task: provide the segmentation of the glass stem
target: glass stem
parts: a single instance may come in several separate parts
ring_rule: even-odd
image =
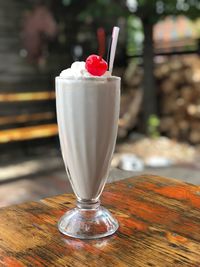
[[[98,199],[94,201],[90,200],[77,200],[77,208],[80,209],[85,209],[89,210],[98,209],[100,205],[100,200]]]

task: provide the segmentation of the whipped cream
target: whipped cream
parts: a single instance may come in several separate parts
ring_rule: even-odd
[[[83,61],[77,61],[73,63],[72,62],[71,68],[68,68],[64,70],[60,73],[60,77],[67,78],[79,78],[83,77],[88,78],[86,77],[104,78],[111,77],[111,73],[108,71],[105,72],[104,75],[100,76],[95,76],[90,74],[85,67],[85,62]]]

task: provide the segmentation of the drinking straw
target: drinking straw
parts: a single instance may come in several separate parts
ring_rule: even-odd
[[[116,51],[117,44],[119,32],[119,29],[120,31],[119,27],[115,27],[117,26],[113,27],[112,36],[111,50],[110,53],[109,68],[110,73],[112,73],[113,69],[114,60]]]
[[[98,28],[97,33],[98,43],[99,49],[99,53],[98,51],[99,56],[103,58],[103,57],[105,53],[105,32],[104,28],[100,27],[102,28]]]
[[[107,59],[106,61],[109,62],[111,49],[112,40],[112,36],[110,36],[108,42],[108,46]]]

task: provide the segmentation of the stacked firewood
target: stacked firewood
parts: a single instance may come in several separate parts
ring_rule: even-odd
[[[127,136],[128,132],[129,132],[138,124],[139,118],[139,114],[141,107],[142,103],[143,93],[141,86],[142,86],[143,72],[142,68],[138,67],[134,62],[131,62],[125,72],[120,74],[123,76],[123,83],[121,100],[120,115],[118,134],[118,138],[123,138]]]
[[[200,143],[200,58],[197,56],[189,56],[181,57],[171,58],[161,63],[156,65],[155,71],[155,75],[159,92],[159,98],[160,124],[160,129],[161,133],[166,135],[169,137],[184,141],[188,141],[193,144],[197,144]]]
[[[155,74],[156,84],[158,92],[158,109],[160,121],[160,133],[174,139],[189,142],[193,144],[200,144],[200,58],[196,55],[188,56],[165,57],[159,58],[159,62],[156,62],[154,76]],[[142,100],[142,92],[137,102],[136,100],[137,105],[133,102],[136,97],[142,90],[143,73],[142,68],[133,64],[129,66],[124,75],[127,91],[127,93],[123,96],[121,105],[122,109],[122,116],[120,121],[121,131],[129,127],[131,129],[131,122],[133,127],[137,122],[136,115],[138,115]],[[135,107],[135,111],[131,113],[131,105]],[[128,117],[128,123],[126,120]]]

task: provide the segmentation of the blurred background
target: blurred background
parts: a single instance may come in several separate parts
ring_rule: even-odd
[[[91,54],[98,53],[97,30],[101,27],[105,29],[107,48],[111,36],[113,25],[121,27],[115,62],[114,74],[122,77],[122,91],[118,138],[109,179],[111,181],[143,173],[159,174],[184,180],[193,183],[200,184],[199,165],[200,137],[200,0],[81,0],[42,0],[0,0],[0,161],[0,207],[1,207],[71,191],[65,172],[61,156],[56,122],[54,78],[64,69],[70,66],[73,61],[84,60]]]

